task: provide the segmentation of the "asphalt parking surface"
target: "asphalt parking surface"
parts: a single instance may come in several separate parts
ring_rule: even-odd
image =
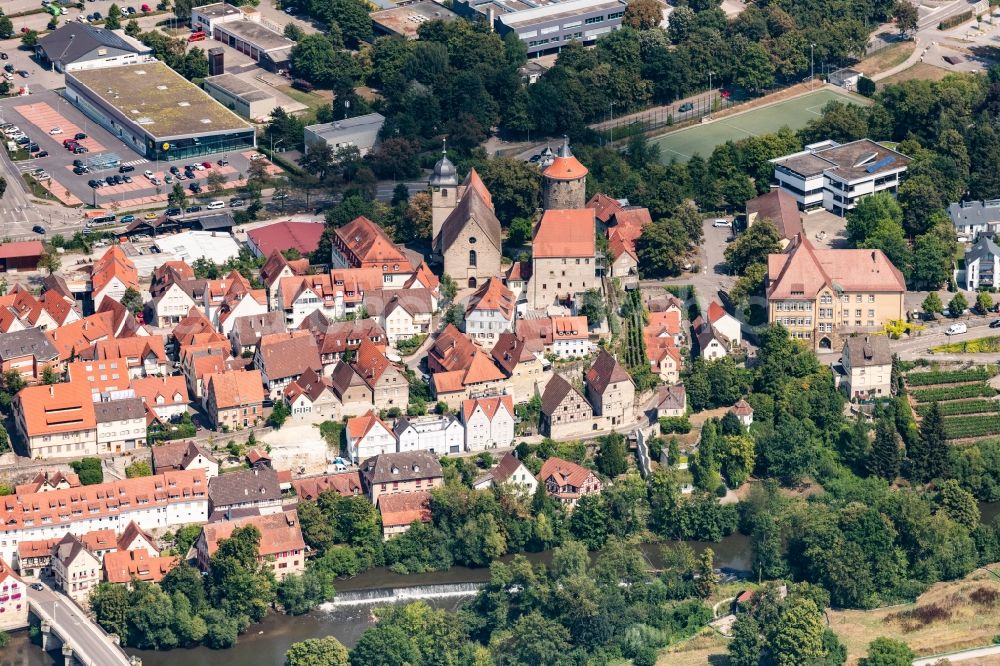
[[[54,91],[43,91],[29,96],[5,99],[0,102],[0,117],[5,122],[13,122],[44,150],[48,150],[49,156],[16,163],[18,168],[27,172],[39,167],[46,170],[58,184],[51,187],[53,197],[70,205],[80,203],[105,207],[117,202],[120,211],[165,208],[165,201],[153,201],[149,198],[164,198],[173,186],[162,181],[171,166],[176,166],[182,170],[185,164],[208,161],[214,165],[223,155],[231,164],[222,168],[213,165],[214,170],[223,172],[229,180],[235,180],[239,174],[246,174],[250,161],[243,153],[214,154],[170,162],[152,162],[134,151],[126,144],[90,119]],[[88,184],[88,180],[119,174],[117,166],[79,175],[73,173],[73,160],[80,159],[87,165],[115,155],[122,165],[131,165],[136,170],[126,175],[133,177],[133,183],[92,189]],[[75,154],[63,148],[62,141],[78,132],[86,133],[88,138],[80,143],[90,149],[89,153]],[[210,170],[196,172],[203,188],[201,198],[211,199],[204,182]],[[161,179],[160,190],[142,175],[148,168]],[[56,135],[48,134],[52,127],[59,127],[63,133]],[[191,199],[189,180],[182,181]]]

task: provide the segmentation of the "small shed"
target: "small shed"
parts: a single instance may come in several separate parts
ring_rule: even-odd
[[[36,270],[41,256],[44,252],[44,244],[39,241],[8,242],[0,245],[0,272],[12,272]]]
[[[851,91],[857,90],[858,81],[863,76],[863,73],[852,68],[846,67],[834,71],[829,74],[829,82],[834,85],[838,86]]]

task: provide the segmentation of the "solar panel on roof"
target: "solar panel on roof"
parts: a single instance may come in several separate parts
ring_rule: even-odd
[[[895,162],[896,158],[893,156],[887,156],[875,163],[865,169],[867,173],[871,174]]]

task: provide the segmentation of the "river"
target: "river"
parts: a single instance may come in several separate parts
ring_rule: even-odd
[[[350,647],[372,623],[372,607],[422,598],[435,608],[456,609],[473,595],[477,585],[489,580],[489,568],[455,567],[445,571],[406,575],[397,574],[385,568],[375,568],[351,579],[336,581],[337,596],[335,601],[297,618],[274,613],[240,637],[237,645],[224,652],[201,647],[168,651],[132,650],[127,651],[142,658],[144,666],[217,666],[220,659],[243,666],[281,666],[288,647],[293,643],[314,637],[333,636]],[[714,550],[716,567],[727,573],[747,572],[750,565],[750,543],[747,537],[737,533],[717,543],[688,542],[698,553],[710,546]],[[11,643],[0,654],[0,666],[52,666],[58,663],[29,643],[27,631],[12,635]],[[641,550],[653,568],[661,566],[660,544],[643,544]],[[989,522],[1000,513],[1000,502],[980,505],[983,522]],[[551,558],[551,551],[524,555],[532,562],[547,564]]]

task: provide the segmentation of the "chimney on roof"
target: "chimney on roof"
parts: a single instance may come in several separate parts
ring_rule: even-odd
[[[50,385],[49,389],[50,391],[50,397],[54,397],[54,385]]]

